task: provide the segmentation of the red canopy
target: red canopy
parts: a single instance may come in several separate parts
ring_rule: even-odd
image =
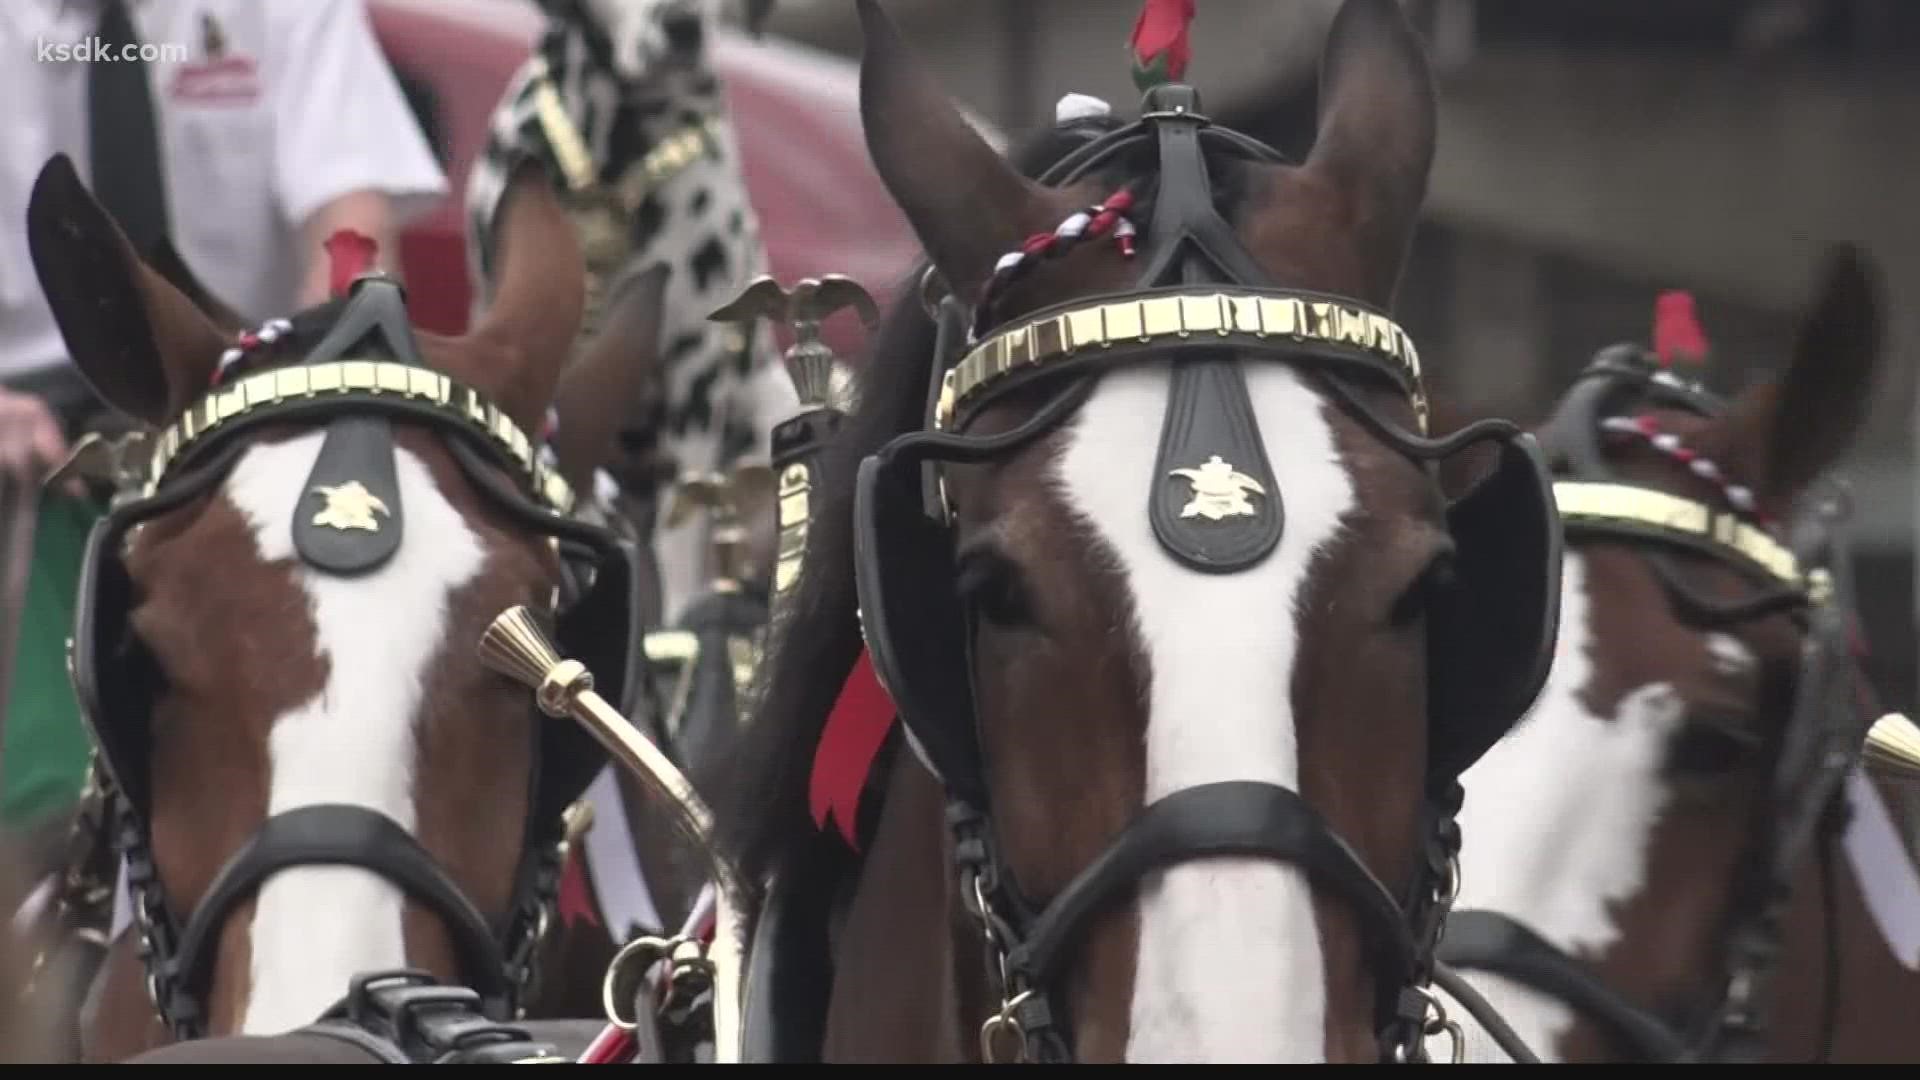
[[[771,38],[756,42],[727,32],[715,44],[715,62],[726,83],[751,200],[759,216],[772,272],[786,285],[808,274],[843,273],[862,281],[884,307],[917,254],[917,242],[869,162],[859,117],[857,65],[833,55]],[[460,332],[466,325],[470,291],[466,277],[461,201],[466,174],[485,139],[488,116],[540,33],[543,17],[532,5],[491,0],[367,0],[376,34],[398,73],[430,89],[452,191],[442,205],[402,234],[402,264],[419,324],[443,332]],[[843,356],[856,354],[864,337],[849,313],[830,320],[826,338]]]

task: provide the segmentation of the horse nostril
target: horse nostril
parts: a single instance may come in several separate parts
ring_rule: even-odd
[[[703,36],[703,25],[700,13],[696,10],[683,10],[668,13],[662,17],[662,27],[669,46],[676,51],[686,53],[694,52],[700,48]]]

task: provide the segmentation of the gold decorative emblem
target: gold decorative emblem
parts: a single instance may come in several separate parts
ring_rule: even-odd
[[[342,531],[353,529],[377,532],[380,526],[374,512],[390,516],[390,511],[382,501],[370,492],[358,481],[351,481],[345,484],[335,486],[319,485],[312,492],[324,497],[327,505],[312,518],[313,525],[330,527]]]
[[[1241,472],[1217,455],[1211,455],[1207,462],[1197,468],[1173,469],[1170,475],[1185,478],[1192,486],[1193,498],[1183,507],[1180,517],[1185,518],[1199,516],[1215,521],[1234,516],[1255,516],[1256,510],[1247,497],[1249,492],[1265,496],[1264,487],[1255,479]]]

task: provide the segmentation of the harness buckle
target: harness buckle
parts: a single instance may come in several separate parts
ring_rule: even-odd
[[[983,1062],[989,1064],[1027,1064],[1027,1033],[1015,1015],[1018,1009],[1032,997],[1035,991],[1029,988],[1011,996],[1004,1001],[996,1014],[983,1023],[980,1033],[980,1048]],[[1003,1059],[998,1052],[1006,1047],[1010,1038],[1015,1056]]]
[[[1443,1034],[1447,1035],[1450,1045],[1448,1061],[1453,1064],[1465,1063],[1465,1038],[1462,1026],[1448,1015],[1438,996],[1429,986],[1413,985],[1407,988],[1409,993],[1418,997],[1422,1003],[1422,1015],[1418,1024],[1410,1029],[1410,1038],[1395,1044],[1390,1052],[1394,1064],[1422,1063],[1429,1061],[1424,1044],[1424,1040]]]

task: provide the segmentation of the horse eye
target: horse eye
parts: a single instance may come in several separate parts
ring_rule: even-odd
[[[1022,572],[1017,565],[1000,552],[983,548],[968,552],[960,556],[955,586],[963,602],[994,624],[1004,627],[1028,625],[1032,623],[1032,611]]]
[[[1389,613],[1389,624],[1396,628],[1406,627],[1423,615],[1434,598],[1453,588],[1455,584],[1455,557],[1452,549],[1439,551],[1434,557],[1397,597]]]

